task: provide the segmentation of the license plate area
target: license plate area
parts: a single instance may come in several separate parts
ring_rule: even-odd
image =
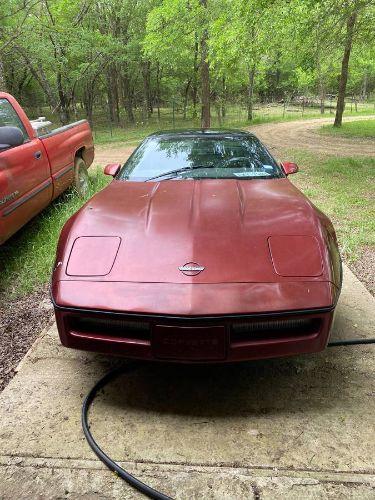
[[[211,360],[222,360],[226,358],[227,340],[226,330],[225,326],[190,327],[167,325],[155,325],[153,329],[151,339],[153,356],[159,359],[192,360],[198,361]]]

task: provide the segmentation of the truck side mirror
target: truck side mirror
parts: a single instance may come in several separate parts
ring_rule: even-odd
[[[24,142],[24,136],[22,132],[18,127],[6,126],[2,126],[0,129],[0,151],[6,149],[22,145]]]
[[[114,177],[116,176],[121,167],[121,164],[119,163],[112,163],[114,164],[109,164],[105,166],[104,170],[104,174],[107,175]]]

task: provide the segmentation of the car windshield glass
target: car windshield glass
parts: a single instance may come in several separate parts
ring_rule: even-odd
[[[142,143],[123,166],[117,178],[138,181],[159,180],[175,178],[180,179],[188,178],[205,179],[233,178],[242,179],[267,178],[283,177],[282,171],[264,146],[254,137],[250,135],[216,135],[199,136],[195,135],[165,136],[151,136]]]

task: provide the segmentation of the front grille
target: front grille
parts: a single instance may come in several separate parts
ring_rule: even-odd
[[[122,319],[112,318],[82,317],[71,317],[69,320],[70,329],[84,334],[91,334],[105,336],[128,338],[140,340],[150,340],[150,324],[147,322],[131,321]]]
[[[267,339],[276,339],[281,338],[311,335],[319,331],[321,324],[321,320],[318,318],[296,318],[298,319],[274,320],[236,322],[231,325],[231,342],[235,343],[247,341]]]
[[[185,319],[177,320],[171,320],[165,319],[145,321],[141,319],[133,319],[110,316],[109,317],[89,316],[84,317],[72,315],[67,318],[69,330],[82,335],[92,335],[109,338],[113,337],[151,342],[151,332],[153,324],[179,327],[225,326],[227,331],[230,335],[230,344],[264,340],[292,338],[309,336],[319,332],[322,320],[318,317],[309,318],[273,319],[261,319],[238,320],[219,318],[206,322],[202,320],[191,322]],[[183,335],[183,328],[180,333]]]

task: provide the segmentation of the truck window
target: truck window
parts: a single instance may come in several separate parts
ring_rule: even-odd
[[[22,132],[24,136],[25,140],[29,138],[23,124],[18,115],[12,106],[7,99],[0,99],[0,126],[9,126],[18,127]]]

